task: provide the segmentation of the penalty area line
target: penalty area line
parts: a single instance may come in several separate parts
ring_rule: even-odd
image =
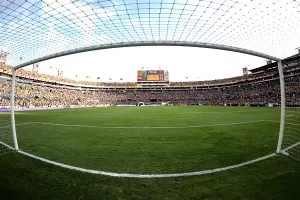
[[[17,126],[21,126],[31,124],[36,124],[51,125],[56,126],[75,127],[95,128],[110,129],[176,129],[195,128],[208,127],[219,126],[223,126],[236,125],[253,123],[264,122],[274,122],[279,123],[279,121],[271,120],[256,120],[252,121],[248,121],[238,122],[226,123],[214,124],[210,124],[194,126],[162,126],[160,127],[156,126],[150,127],[136,126],[128,126],[130,127],[122,126],[111,127],[103,126],[82,125],[78,124],[63,124],[57,123],[39,122],[31,122],[19,124],[15,125]]]

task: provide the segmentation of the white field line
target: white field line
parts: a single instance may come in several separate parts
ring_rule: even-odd
[[[115,177],[132,178],[168,178],[179,177],[196,176],[215,173],[241,167],[265,160],[269,158],[274,157],[278,154],[274,153],[255,159],[238,164],[220,168],[210,169],[212,170],[207,170],[192,172],[181,173],[165,174],[138,174],[122,173],[108,172],[104,171],[87,169],[73,166],[49,160],[20,150],[18,152],[26,156],[39,160],[48,164],[50,164],[64,168],[92,174],[96,174]],[[300,145],[300,141],[282,150],[282,152],[285,156],[286,151],[287,151],[293,148],[298,145]]]
[[[300,120],[294,119],[292,119],[288,118],[290,119],[286,119],[286,121],[297,122],[298,122],[299,124]]]
[[[179,177],[196,176],[215,173],[241,167],[255,163],[275,156],[278,154],[274,153],[270,154],[259,158],[238,164],[225,167],[208,170],[199,171],[193,172],[180,173],[166,174],[136,174],[122,173],[108,172],[97,170],[92,170],[73,166],[53,161],[44,158],[19,150],[18,152],[26,156],[39,160],[43,162],[64,168],[78,171],[87,173],[96,174],[115,177],[132,178],[166,178]],[[252,123],[265,121],[270,122],[274,122],[278,123],[278,121],[272,120],[256,120],[258,121],[239,122],[224,124],[205,125],[199,126],[188,126],[191,127],[216,126],[221,125],[230,125],[248,123]],[[70,126],[93,127],[98,127],[96,126],[75,125],[55,124],[40,122],[29,122],[17,125],[22,125],[38,123],[54,125]],[[296,146],[300,144],[300,142],[297,143],[282,150],[282,152],[285,152]],[[14,148],[0,141],[0,143],[9,148],[14,150]],[[167,128],[165,127],[145,127],[148,128]],[[116,127],[119,128],[133,128],[131,127]],[[182,127],[170,127],[173,128],[184,128]],[[109,128],[117,128],[115,127],[106,127]],[[140,127],[134,127],[137,128],[142,128]],[[103,128],[102,126],[98,128]]]
[[[241,167],[265,160],[269,158],[274,157],[278,154],[274,153],[255,159],[238,164],[225,167],[208,170],[199,171],[193,172],[180,173],[166,174],[137,174],[121,173],[109,172],[97,170],[92,170],[73,166],[49,160],[20,150],[18,152],[26,156],[39,160],[48,164],[50,164],[64,168],[92,174],[96,174],[115,177],[132,178],[166,178],[179,177],[196,176],[215,173]],[[283,149],[282,153],[283,153],[300,144],[300,142],[291,145],[291,146],[284,149]],[[8,145],[9,147],[13,149],[13,148]]]
[[[178,177],[195,176],[214,173],[228,170],[244,166],[264,160],[275,156],[278,154],[273,153],[256,159],[245,162],[238,164],[221,168],[218,168],[210,170],[206,170],[194,172],[181,173],[165,174],[139,174],[119,173],[109,172],[96,170],[92,170],[73,166],[53,161],[33,155],[29,153],[20,150],[18,152],[24,155],[41,161],[50,164],[64,168],[78,171],[92,174],[96,174],[115,177],[132,178],[167,178]]]
[[[0,144],[12,150],[14,150],[16,149],[11,146],[1,141],[0,140]]]
[[[191,114],[207,114],[214,113],[212,114],[219,113],[227,114],[236,113],[241,113],[258,112],[263,112],[260,110],[256,110],[252,111],[236,111],[228,112],[212,111],[202,111],[186,112],[182,112],[166,113],[147,113],[150,115],[174,115]],[[114,114],[121,115],[128,115],[133,113],[123,113],[123,114],[112,112],[103,112],[105,113],[99,113],[102,114],[106,115],[104,114],[110,115]],[[274,113],[270,113],[264,112],[264,114],[272,114]]]
[[[124,126],[118,126],[114,127],[102,126],[83,125],[77,124],[64,124],[56,123],[38,122],[29,122],[15,125],[17,126],[21,126],[31,124],[36,124],[51,125],[56,126],[75,127],[93,128],[112,129],[176,129],[195,128],[207,127],[220,126],[225,126],[234,125],[245,124],[263,122],[274,122],[279,123],[279,121],[271,120],[255,120],[253,121],[236,122],[228,123],[212,124],[193,126],[152,126],[154,127],[148,126],[132,126],[128,127]]]
[[[11,125],[7,126],[0,127],[0,129],[11,128]]]
[[[286,125],[290,125],[299,126],[299,123],[295,124],[297,123],[285,123]]]
[[[30,124],[32,124],[32,122],[28,122],[24,123],[16,124],[16,126],[20,126]],[[9,125],[8,126],[0,127],[0,129],[10,128],[13,126]]]
[[[197,112],[199,111],[194,112],[196,111],[192,112],[188,112],[172,113],[156,113],[159,114],[172,114],[170,115],[177,114],[192,114],[196,113],[194,114],[201,113],[199,114],[219,113],[227,114],[236,113],[247,113],[251,112],[249,113],[254,112],[263,112],[260,110],[253,110],[251,111],[234,111],[228,112],[214,111],[208,112],[210,111],[201,111]],[[264,112],[264,114],[274,114],[272,113]]]
[[[295,111],[287,109],[286,112],[287,113],[295,113],[300,114],[300,112],[299,111]]]
[[[293,148],[299,145],[300,145],[300,142],[298,142],[290,146],[285,148],[285,149],[282,150],[282,153],[284,153]]]

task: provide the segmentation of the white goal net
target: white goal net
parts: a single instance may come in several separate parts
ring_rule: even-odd
[[[0,77],[0,156],[9,152],[11,152],[11,150],[13,146],[13,142],[12,131],[11,120],[10,107],[9,109],[10,103],[11,83],[11,81],[4,78]]]
[[[285,81],[285,94],[286,100],[285,127],[283,141],[282,149],[284,154],[296,160],[300,160],[300,74],[296,74],[288,70],[290,69],[286,66],[284,67]],[[298,60],[297,62],[292,62],[286,65],[293,65],[300,69],[300,64]]]

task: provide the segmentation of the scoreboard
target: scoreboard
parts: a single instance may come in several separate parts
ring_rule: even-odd
[[[137,73],[137,81],[140,82],[147,82],[151,81],[158,82],[168,82],[169,80],[169,78],[168,71],[164,70],[138,70]]]

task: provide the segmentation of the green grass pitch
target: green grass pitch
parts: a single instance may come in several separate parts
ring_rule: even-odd
[[[47,159],[66,164],[89,169],[121,173],[160,174],[192,172],[230,166],[261,157],[275,152],[278,138],[280,112],[279,108],[190,106],[172,107],[122,107],[94,108],[23,112],[16,112],[17,131],[20,149],[24,151]],[[1,198],[8,199],[299,199],[300,178],[299,163],[282,156],[278,156],[247,166],[214,174],[188,177],[147,179],[127,178],[120,178],[89,174],[70,170],[50,165],[16,153],[11,153],[0,157],[0,188]]]

